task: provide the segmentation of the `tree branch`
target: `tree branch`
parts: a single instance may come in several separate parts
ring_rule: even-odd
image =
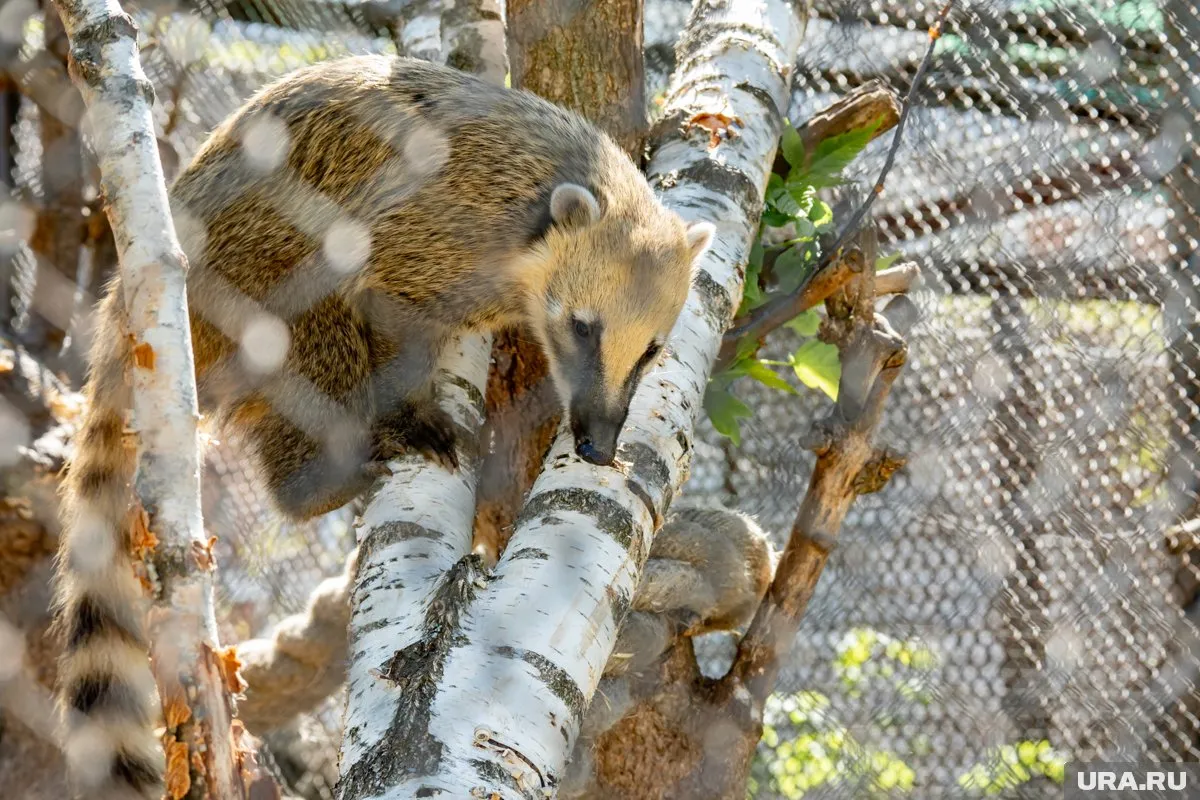
[[[759,710],[774,687],[780,654],[790,646],[829,554],[835,546],[845,516],[857,495],[878,491],[905,460],[873,446],[872,441],[892,384],[905,362],[907,350],[903,337],[914,318],[912,302],[903,296],[893,299],[881,315],[873,310],[877,291],[875,272],[867,268],[827,301],[828,318],[820,333],[822,339],[838,347],[842,368],[837,404],[826,419],[816,424],[802,445],[818,454],[814,470],[772,584],[740,646],[735,663],[725,680],[727,686],[745,685]],[[874,235],[864,234],[862,259],[871,264],[876,256]]]
[[[896,93],[882,80],[873,80],[855,88],[840,97],[826,108],[818,112],[797,128],[806,153],[811,156],[822,142],[835,136],[861,129],[878,121],[879,125],[872,136],[872,140],[878,138],[897,125],[902,111],[901,103]],[[791,167],[781,151],[776,154],[773,171],[785,176]]]
[[[349,701],[343,757],[343,799],[437,793],[514,799],[544,796],[558,785],[569,750],[630,603],[653,532],[685,475],[708,369],[741,290],[740,264],[748,255],[787,101],[792,60],[801,34],[795,3],[725,0],[698,5],[681,45],[689,65],[677,77],[669,108],[684,119],[731,106],[746,123],[745,132],[711,152],[706,137],[689,137],[677,127],[660,135],[649,172],[667,204],[690,219],[716,220],[719,232],[668,347],[668,361],[648,376],[635,397],[624,432],[623,466],[602,469],[575,458],[569,435],[560,435],[494,575],[483,574],[478,557],[457,558],[466,544],[433,524],[451,519],[454,532],[469,504],[413,502],[413,483],[390,482],[368,505],[355,602]],[[393,488],[425,513],[426,524],[380,520],[384,492]]]
[[[251,639],[237,644],[237,654],[246,688],[238,706],[238,715],[252,734],[261,735],[279,727],[297,715],[313,710],[337,690],[346,679],[350,606],[349,596],[357,570],[357,550],[348,557],[342,574],[322,581],[312,593],[304,612],[287,617],[279,623],[271,639]]]
[[[394,474],[378,482],[366,501],[358,529],[359,561],[351,601],[348,688],[340,764],[342,800],[373,797],[402,785],[407,778],[432,772],[439,745],[430,732],[433,692],[452,641],[447,635],[455,610],[483,578],[479,558],[470,555],[479,453],[459,453],[459,469],[452,473],[416,454],[389,464]],[[488,0],[458,0],[435,19],[428,6],[420,8],[399,38],[425,55],[438,54],[458,67],[502,84],[506,72],[504,24],[495,5]],[[440,403],[463,429],[460,441],[473,442],[482,420],[491,336],[462,336],[441,364]]]
[[[244,797],[243,757],[236,740],[229,684],[237,682],[218,645],[212,599],[213,563],[201,522],[196,392],[185,286],[185,263],[170,213],[151,112],[153,90],[139,63],[135,25],[114,0],[59,0],[58,6],[70,41],[70,72],[87,105],[89,129],[121,265],[124,296],[136,364],[133,369],[134,423],[139,452],[135,485],[157,545],[152,555],[159,596],[151,615],[154,667],[168,715],[168,740],[184,754],[173,789],[200,781],[215,797]]]
[[[894,163],[916,92],[922,83],[941,31],[941,26],[952,8],[954,0],[946,0],[929,31],[929,45],[910,86],[903,105],[884,164],[872,189],[851,216],[832,246],[827,250],[812,279],[830,266],[845,243],[856,234],[875,200],[883,191],[885,181]],[[726,334],[719,362],[720,366],[728,366],[736,355],[739,342],[748,339],[762,343],[766,336],[806,310],[806,286],[801,286],[795,292],[775,298],[754,310]]]

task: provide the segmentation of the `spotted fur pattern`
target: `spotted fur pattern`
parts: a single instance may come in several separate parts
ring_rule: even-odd
[[[639,171],[618,147],[584,120],[526,93],[498,88],[454,70],[405,59],[369,56],[343,59],[300,70],[265,88],[214,131],[170,190],[171,207],[188,263],[190,322],[201,411],[249,443],[279,509],[300,520],[337,508],[359,495],[399,453],[420,452],[453,468],[459,462],[456,428],[434,401],[433,378],[442,348],[457,333],[525,323],[543,344],[585,458],[611,462],[633,386],[654,361],[686,298],[695,259],[711,238],[711,226],[686,224],[658,203]],[[71,769],[77,789],[91,798],[161,796],[162,757],[151,730],[158,712],[142,623],[142,591],[132,572],[126,518],[133,461],[121,442],[129,399],[129,347],[119,285],[113,285],[100,310],[88,390],[89,406],[66,483],[66,519],[58,581],[60,624],[67,642],[60,683],[77,748],[90,765]]]

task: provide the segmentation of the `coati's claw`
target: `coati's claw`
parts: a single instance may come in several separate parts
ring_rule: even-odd
[[[450,416],[439,410],[413,420],[409,435],[409,446],[420,452],[426,457],[450,471],[458,470],[459,464],[457,449],[458,441],[455,425]]]
[[[374,479],[389,477],[394,474],[388,464],[387,460],[372,460],[365,463],[362,468],[365,476]]]
[[[406,453],[418,452],[428,459],[449,470],[456,470],[459,466],[457,451],[458,439],[454,422],[451,417],[439,408],[417,410],[410,407],[404,412],[398,412],[378,421],[374,428],[374,441],[370,463],[386,462]]]

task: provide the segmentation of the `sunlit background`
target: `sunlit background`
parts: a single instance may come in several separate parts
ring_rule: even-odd
[[[1058,797],[1064,761],[1200,760],[1200,527],[1196,486],[1200,455],[1200,317],[1195,249],[1199,231],[1200,11],[1187,2],[960,2],[958,21],[940,41],[885,192],[873,209],[883,251],[920,262],[924,276],[908,365],[892,393],[878,441],[911,459],[883,492],[858,499],[786,664],[755,771],[754,798]],[[6,345],[3,375],[37,383],[54,398],[49,415],[0,399],[0,461],[10,493],[31,491],[21,454],[36,441],[52,459],[58,423],[75,419],[92,303],[115,264],[115,250],[98,205],[94,167],[81,155],[77,131],[83,107],[62,70],[62,40],[31,0],[0,0],[0,291],[5,338],[45,357],[66,382],[25,374]],[[168,172],[188,160],[208,131],[267,80],[305,64],[349,53],[397,52],[405,4],[324,0],[166,0],[124,4],[140,25]],[[267,635],[275,621],[302,608],[317,581],[338,573],[354,539],[346,511],[300,527],[280,522],[238,450],[223,441],[211,446],[204,482],[205,522],[218,542],[222,642]],[[736,388],[754,410],[736,445],[703,423],[687,494],[751,512],[782,546],[807,483],[812,458],[796,443],[831,402],[811,376],[788,375],[799,397],[750,384]],[[800,122],[852,87],[878,78],[905,92],[928,43],[931,4],[817,0],[797,62],[791,120]],[[0,786],[21,785],[20,798],[61,797],[58,750],[24,726],[35,699],[6,696],[1,684],[20,668],[20,634],[44,628],[48,542],[33,512],[3,499],[0,520],[0,731]],[[268,753],[292,793],[311,799],[332,797],[341,700],[333,697],[322,710],[267,738]],[[653,116],[673,64],[673,45],[690,7],[679,0],[646,0],[647,96]],[[239,356],[252,370],[276,371],[286,353],[287,329],[266,316],[245,326]],[[267,121],[243,142],[248,160],[271,165],[284,146]],[[324,231],[327,258],[360,260],[362,242],[345,228]],[[879,172],[887,135],[850,168],[861,191]],[[714,636],[701,650],[714,671],[728,658],[729,641]],[[796,348],[795,334],[783,330],[769,344],[780,355]]]

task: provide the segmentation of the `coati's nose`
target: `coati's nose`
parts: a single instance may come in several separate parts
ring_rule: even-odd
[[[576,441],[576,453],[587,462],[598,465],[607,466],[611,464],[615,457],[615,451],[597,446],[590,438],[584,437]]]

